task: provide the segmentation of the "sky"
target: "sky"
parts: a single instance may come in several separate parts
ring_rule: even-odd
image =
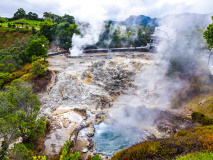
[[[20,8],[23,8],[27,13],[31,11],[37,13],[41,18],[44,12],[51,12],[55,14],[62,15],[66,13],[74,16],[77,20],[81,20],[86,21],[89,19],[108,20],[114,20],[119,21],[124,20],[131,15],[144,15],[149,16],[153,18],[157,18],[173,14],[179,14],[187,12],[194,13],[200,13],[204,14],[213,13],[213,0],[0,0],[0,17],[12,17],[15,12]]]

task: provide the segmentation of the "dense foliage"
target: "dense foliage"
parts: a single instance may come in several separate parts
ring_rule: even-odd
[[[19,8],[21,9],[18,9],[18,11],[14,13],[14,15],[12,19],[23,19],[24,18],[32,20],[38,20],[38,15],[35,13],[31,12],[30,11],[27,15],[26,12],[23,8]]]
[[[40,109],[40,107],[39,107],[41,103],[37,96],[33,93],[31,85],[25,84],[20,80],[14,80],[10,86],[5,87],[5,91],[0,92],[0,131],[1,135],[4,135],[10,139],[10,141],[17,137],[22,137],[22,141],[28,149],[33,149],[33,143],[45,134],[46,126],[45,119],[43,118],[37,119],[38,114]]]
[[[44,74],[45,76],[47,72],[44,65],[43,65],[38,61],[36,61],[32,63],[32,72],[35,76],[40,77],[44,76]]]
[[[211,24],[207,27],[207,29],[203,34],[204,38],[205,38],[208,45],[208,48],[211,50],[213,47],[213,23]],[[213,21],[213,17],[212,15],[212,19]]]
[[[20,40],[17,39],[14,43],[14,44],[9,47],[9,48],[4,50],[0,50],[0,73],[1,77],[6,77],[4,76],[9,77],[5,74],[3,75],[3,73],[11,73],[14,72],[19,69],[24,65],[27,63],[31,63],[33,57],[37,57],[42,56],[42,55],[47,53],[47,47],[49,42],[47,40],[44,36],[39,36],[41,37],[35,36],[30,36],[32,37],[24,38],[23,38]],[[42,44],[45,44],[45,48],[42,47]],[[0,83],[0,87],[1,85],[3,83]],[[2,81],[4,78],[0,80]]]

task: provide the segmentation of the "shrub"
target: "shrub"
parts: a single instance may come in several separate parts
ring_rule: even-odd
[[[191,116],[192,116],[192,120],[195,122],[202,122],[200,121],[204,118],[202,117],[205,117],[205,115],[199,112],[193,112]]]
[[[64,148],[63,146],[62,152],[60,156],[60,160],[69,160],[67,159],[75,160],[79,160],[81,155],[79,154],[81,153],[77,152],[69,154],[70,148],[72,148],[74,146],[72,141],[66,141],[64,144]]]
[[[44,65],[43,65],[38,61],[36,61],[32,63],[32,73],[37,77],[41,77],[45,75],[46,75],[47,72]]]
[[[201,152],[194,152],[196,153],[191,153],[184,156],[181,156],[176,159],[177,160],[212,160],[213,158],[213,152],[209,152],[205,153]]]
[[[101,160],[101,156],[97,155],[96,155],[92,157],[92,160]]]
[[[208,152],[213,150],[213,126],[205,126],[201,127],[198,127],[191,129],[183,131],[180,131],[175,135],[167,139],[162,139],[149,141],[145,141],[135,145],[127,149],[122,150],[112,156],[112,160],[128,160],[155,159],[173,159],[177,156],[182,154],[186,154],[191,152],[200,151]]]
[[[31,159],[31,158],[33,155],[32,151],[31,151],[28,149],[27,148],[24,144],[19,143],[15,143],[14,146],[14,147],[10,153],[9,155],[9,159],[14,160],[26,160]]]
[[[198,122],[203,124],[204,125],[208,125],[213,124],[213,119],[211,118],[206,117],[205,115],[199,112],[193,112],[191,116],[192,116],[192,120],[195,122]]]
[[[0,88],[2,88],[4,84],[10,81],[11,79],[11,75],[8,73],[4,73],[0,72]]]
[[[16,81],[10,86],[6,86],[4,92],[0,92],[0,115],[1,119],[0,124],[0,134],[5,135],[11,134],[14,135],[22,137],[25,147],[33,148],[33,142],[37,140],[45,134],[46,127],[45,118],[41,118],[39,119],[37,118],[40,108],[39,106],[41,103],[37,96],[38,95],[33,94],[32,87],[28,84],[18,84],[23,82],[19,81]]]
[[[8,26],[9,28],[12,27],[11,23],[8,23]]]

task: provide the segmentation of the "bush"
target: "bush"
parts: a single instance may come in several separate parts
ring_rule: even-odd
[[[43,65],[38,61],[36,61],[32,63],[32,73],[37,77],[41,77],[45,75],[46,75],[47,72],[44,65]]]
[[[1,119],[0,124],[0,134],[4,135],[8,135],[9,134],[18,136],[22,137],[24,143],[26,147],[32,148],[33,147],[33,143],[45,134],[46,127],[45,118],[41,118],[39,119],[37,118],[40,108],[41,107],[39,107],[41,103],[37,96],[33,93],[32,88],[29,84],[22,84],[22,81],[14,81],[11,86],[6,86],[4,92],[0,92],[0,115]]]
[[[0,72],[0,88],[2,88],[4,84],[10,81],[11,79],[11,75],[8,73],[4,73]]]
[[[14,147],[10,153],[9,155],[9,159],[14,160],[27,160],[31,159],[32,155],[33,157],[33,152],[27,149],[27,147],[23,144],[19,143],[15,143],[14,146]]]
[[[201,127],[195,127],[195,128],[183,131],[178,131],[178,133],[168,138],[149,141],[145,141],[138,144],[134,145],[127,149],[122,150],[119,152],[113,155],[111,159],[114,160],[131,160],[152,159],[173,159],[178,156],[180,155],[198,151],[208,152],[213,150],[213,126],[205,126]]]
[[[191,116],[192,116],[192,120],[195,122],[198,122],[203,124],[204,125],[208,125],[213,124],[213,119],[211,118],[206,117],[205,115],[199,112],[193,112]]]
[[[192,116],[192,120],[195,122],[200,122],[201,124],[201,120],[203,119],[204,116],[205,118],[205,115],[199,112],[194,112],[190,115]]]
[[[9,28],[12,27],[11,23],[8,23],[8,26]]]
[[[176,159],[177,160],[212,160],[213,158],[213,152],[201,153],[203,152],[194,152],[196,153],[191,153],[184,156],[181,156]]]
[[[28,59],[24,61],[31,62],[32,55],[33,56],[38,56],[36,57],[41,56],[42,56],[42,55],[47,53],[47,48],[43,48],[42,45],[43,43],[44,45],[43,39],[39,38],[40,39],[33,40],[29,43],[26,49],[25,56],[27,57],[24,57]]]

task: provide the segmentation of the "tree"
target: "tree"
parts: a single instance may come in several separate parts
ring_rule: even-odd
[[[114,45],[114,47],[121,47],[120,40],[120,36],[121,32],[118,28],[118,30],[115,30],[112,36],[112,42]]]
[[[43,65],[38,61],[36,61],[32,63],[32,72],[36,77],[40,77],[46,75],[47,72],[44,65]]]
[[[21,9],[17,9],[19,10],[15,13],[14,14],[13,19],[20,19],[25,18],[26,14],[25,10],[23,8],[19,8]]]
[[[46,22],[44,22],[40,27],[40,34],[45,36],[49,41],[53,41],[55,37],[55,31],[57,27],[57,24],[53,24]]]
[[[36,13],[30,12],[25,16],[30,20],[37,20],[38,19],[38,15]]]
[[[37,119],[38,114],[40,109],[40,107],[39,107],[41,103],[37,96],[38,95],[33,94],[32,87],[26,84],[22,83],[14,83],[10,86],[5,87],[5,91],[0,93],[0,133],[4,135],[12,135],[9,137],[13,137],[13,135],[17,135],[22,137],[24,143],[28,143],[31,144],[36,140],[41,137],[44,133],[46,128],[46,124],[43,118]]]
[[[2,88],[4,84],[10,81],[11,77],[12,76],[8,73],[4,73],[0,72],[0,88]]]
[[[66,14],[62,17],[64,22],[69,22],[70,24],[74,24],[75,22],[74,17],[67,14]]]
[[[207,27],[207,29],[203,34],[204,38],[205,38],[208,45],[208,49],[211,50],[213,47],[213,23],[211,24]],[[212,15],[212,19],[213,21],[213,17]]]
[[[6,22],[6,19],[5,18],[1,18],[0,16],[0,22],[2,26],[2,23]]]
[[[31,62],[32,55],[33,56],[37,56],[37,57],[47,53],[47,48],[44,48],[44,52],[43,49],[42,45],[46,42],[41,41],[43,40],[39,38],[40,39],[33,40],[29,43],[26,49],[25,54],[25,59],[26,57],[25,61],[27,62]]]
[[[8,138],[5,134],[4,138],[4,142],[3,140],[1,145],[0,152],[0,159],[2,160],[6,160],[7,159],[6,156],[7,158],[7,153],[9,146]]]

